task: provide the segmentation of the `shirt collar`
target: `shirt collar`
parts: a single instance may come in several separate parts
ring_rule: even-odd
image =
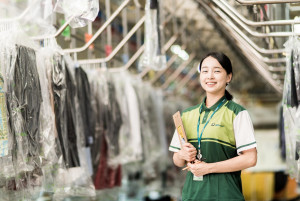
[[[226,96],[225,95],[219,99],[214,105],[209,108],[207,108],[205,103],[206,99],[206,96],[203,100],[202,103],[203,107],[202,105],[203,108],[203,111],[208,110],[215,110],[220,103],[225,99],[226,101]],[[221,106],[226,102],[225,100],[224,102]]]

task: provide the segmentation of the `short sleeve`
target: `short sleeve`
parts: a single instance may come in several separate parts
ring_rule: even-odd
[[[176,152],[178,152],[181,148],[181,147],[178,135],[177,130],[175,129],[171,142],[169,147],[169,151]]]
[[[255,141],[253,125],[250,117],[248,112],[245,110],[240,112],[239,112],[237,116],[235,118],[233,124],[234,131],[236,143],[237,153],[238,154],[240,155],[241,152],[245,150],[251,149],[257,147],[256,141]]]

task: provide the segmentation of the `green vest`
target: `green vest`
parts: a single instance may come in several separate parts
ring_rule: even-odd
[[[232,101],[226,100],[210,120],[203,133],[201,141],[201,152],[207,163],[213,163],[229,159],[237,156],[237,150],[235,141],[235,137],[233,129],[233,121],[237,114],[246,109]],[[182,193],[182,201],[197,201],[201,200],[212,201],[225,201],[244,200],[242,192],[241,176],[241,171],[226,173],[216,173],[205,175],[203,177],[203,181],[193,181],[193,174],[189,171],[186,178]],[[190,143],[196,148],[198,147],[197,126],[199,115],[199,109],[201,104],[191,107],[182,112],[182,119],[189,144]],[[203,101],[203,106],[200,118],[199,134],[200,134],[204,125],[215,109],[223,99],[226,99],[224,95],[214,106],[207,108],[205,105],[205,98]]]

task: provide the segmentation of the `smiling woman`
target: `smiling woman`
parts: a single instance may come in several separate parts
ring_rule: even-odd
[[[183,144],[181,149],[177,132],[175,131],[170,145],[169,150],[174,152],[173,159],[175,165],[182,168],[186,163],[189,170],[182,192],[182,201],[217,200],[244,200],[240,175],[242,170],[256,165],[257,157],[256,145],[252,123],[248,113],[243,107],[232,101],[232,95],[226,90],[226,86],[230,83],[233,74],[231,62],[227,56],[222,53],[212,52],[205,56],[201,61],[199,66],[200,78],[200,84],[207,94],[202,103],[184,110],[182,114],[182,120],[186,132],[188,143]]]

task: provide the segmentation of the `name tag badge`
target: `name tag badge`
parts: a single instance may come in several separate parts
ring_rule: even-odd
[[[193,180],[196,181],[203,181],[203,176],[196,177],[198,176],[193,175]]]

